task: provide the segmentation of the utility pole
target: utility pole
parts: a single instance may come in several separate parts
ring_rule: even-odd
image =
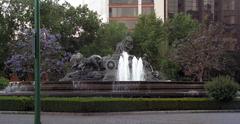
[[[35,29],[34,40],[35,40],[34,47],[35,48],[34,55],[35,53],[34,60],[34,75],[35,83],[34,81],[35,89],[35,96],[34,107],[35,113],[34,120],[34,124],[41,124],[40,112],[41,110],[40,89],[40,0],[34,0],[34,20],[35,24],[34,29]]]

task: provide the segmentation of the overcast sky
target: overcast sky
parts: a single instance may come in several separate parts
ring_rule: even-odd
[[[81,4],[87,4],[89,9],[94,11],[98,11],[96,12],[100,15],[103,20],[103,22],[106,22],[105,18],[106,18],[104,14],[104,10],[103,10],[104,8],[102,7],[103,5],[104,0],[60,0],[60,3],[62,3],[66,1],[70,3],[71,4],[76,7],[77,6]]]

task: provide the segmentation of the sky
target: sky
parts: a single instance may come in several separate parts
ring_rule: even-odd
[[[64,3],[66,1],[68,2],[72,5],[76,7],[77,6],[81,4],[87,4],[89,9],[95,11],[97,11],[98,15],[99,13],[100,18],[102,18],[104,23],[105,22],[108,20],[106,20],[106,16],[103,9],[105,8],[102,7],[103,5],[104,0],[60,0],[60,3]]]

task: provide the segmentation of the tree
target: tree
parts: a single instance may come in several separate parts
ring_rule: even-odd
[[[98,17],[97,13],[89,10],[86,6],[79,6],[75,8],[68,3],[65,3],[61,5],[57,2],[60,0],[41,0],[41,28],[46,30],[50,37],[57,36],[56,42],[60,43],[65,47],[60,50],[66,50],[72,52],[78,51],[86,45],[90,44],[96,39],[96,35],[97,31],[100,27],[101,21]],[[32,56],[28,56],[23,52],[20,51],[16,52],[13,51],[19,49],[14,45],[25,44],[29,43],[24,51],[29,51],[29,54],[31,54],[31,42],[32,32],[25,34],[27,30],[33,30],[33,0],[2,0],[0,3],[0,25],[1,27],[0,32],[1,48],[5,48],[8,43],[11,47],[10,55],[7,62],[11,61],[19,61],[20,64],[14,64],[24,66],[23,67],[12,66],[16,68],[13,70],[27,70],[32,67],[25,67],[25,64],[27,65],[31,65],[33,64],[26,64],[25,60],[31,60]],[[1,49],[6,53],[0,52],[1,57],[0,64],[1,68],[3,64],[4,59],[2,59],[3,56],[7,56],[5,49]],[[56,55],[57,57],[62,56],[62,52],[55,53],[52,49],[48,49],[48,52]],[[60,44],[56,45],[52,45],[46,42],[42,42],[43,45],[47,43],[49,45],[55,50],[55,48],[59,48]],[[48,62],[49,68],[54,67]],[[43,62],[46,60],[43,55]],[[9,68],[8,66],[5,68]],[[24,69],[18,69],[22,68]]]
[[[224,56],[225,63],[224,64],[225,68],[224,72],[228,74],[235,78],[236,81],[240,82],[240,75],[239,77],[240,73],[240,56],[239,52],[240,53],[239,49],[232,51],[228,51]]]
[[[97,13],[89,10],[86,5],[82,6],[81,5],[76,8],[73,7],[68,4],[67,3],[66,8],[67,8],[63,16],[64,18],[61,27],[60,34],[62,35],[61,42],[63,46],[65,46],[68,51],[74,52],[78,51],[85,46],[91,44],[96,38],[96,34],[98,30],[100,27],[101,21],[98,17]]]
[[[180,14],[177,14],[168,20],[167,21],[165,24],[167,29],[168,35],[169,45],[172,46],[176,45],[176,41],[177,43],[180,39],[184,39],[185,38],[192,33],[198,29],[200,25],[196,20],[193,20],[191,16],[183,13],[178,13]]]
[[[100,26],[101,21],[98,17],[97,13],[92,11],[88,9],[86,5],[82,6],[80,5],[76,8],[72,6],[67,2],[61,5],[59,4],[59,0],[41,0],[41,28],[47,29],[52,33],[61,35],[61,42],[66,50],[74,52],[80,50],[82,46],[92,43],[96,37],[96,33]],[[33,16],[34,18],[33,11],[33,0],[2,0],[0,3],[1,9],[1,13],[8,19],[7,23],[11,30],[14,36],[15,31],[19,31],[25,28],[33,27],[33,21],[34,23]]]
[[[155,14],[153,13],[154,14],[140,16],[137,23],[135,28],[132,34],[133,35],[134,43],[134,48],[133,53],[138,56],[142,56],[146,53],[151,64],[153,65],[154,69],[158,70],[164,73],[166,75],[163,77],[170,79],[175,79],[175,78],[177,71],[177,67],[174,63],[170,62],[168,58],[168,54],[170,49],[168,39],[168,33],[166,27],[162,21],[161,19],[157,18]]]
[[[101,21],[97,13],[88,9],[89,8],[85,5],[80,5],[76,8],[66,2],[64,4],[60,5],[58,1],[60,0],[43,0],[41,3],[41,17],[43,21],[42,22],[41,27],[48,29],[52,33],[61,35],[60,43],[62,44],[67,51],[74,52],[78,51],[88,45],[95,41],[96,37],[97,37],[96,34],[100,27]]]
[[[0,3],[1,8],[1,12],[7,20],[6,26],[7,24],[9,28],[9,30],[8,30],[12,38],[15,34],[15,31],[18,31],[28,26],[31,27],[33,23],[33,1],[31,0],[2,0]]]
[[[27,29],[18,34],[18,39],[15,41],[11,41],[9,44],[10,49],[11,47],[10,55],[8,59],[5,63],[6,64],[5,69],[6,73],[9,75],[16,73],[19,77],[21,80],[25,80],[27,78],[28,74],[33,74],[34,59],[33,46],[33,33],[31,29]],[[50,34],[48,30],[44,29],[41,29],[41,38],[40,42],[41,46],[40,45],[41,51],[41,72],[46,72],[50,75],[50,80],[56,80],[64,76],[66,70],[64,69],[65,65],[64,64],[69,60],[71,55],[70,54],[65,52],[58,41],[59,37],[59,35]]]
[[[226,51],[233,50],[236,42],[233,39],[226,37],[225,32],[222,26],[217,24],[215,25],[212,24],[208,26],[203,26],[197,31],[193,33],[184,40],[180,42],[180,43],[176,48],[172,55],[172,60],[176,62],[181,65],[185,74],[189,76],[193,76],[195,80],[202,81],[203,81],[204,75],[205,74],[209,71],[214,69],[215,70],[220,70],[224,69],[223,62],[223,55]]]
[[[10,39],[10,36],[8,34],[8,26],[6,24],[8,23],[6,23],[7,21],[5,17],[4,19],[4,17],[0,12],[0,74],[1,76],[4,65],[4,62],[7,56],[8,50],[7,44]]]
[[[111,22],[107,24],[102,24],[100,28],[97,32],[97,36],[93,43],[89,45],[84,47],[85,48],[80,51],[85,55],[89,55],[96,54],[104,56],[105,55],[112,54],[114,51],[118,42],[120,42],[126,35],[128,31],[127,27],[122,23],[112,22]]]
[[[155,14],[151,14],[149,15],[144,15],[140,16],[138,21],[135,27],[132,36],[133,34],[134,44],[134,54],[138,55],[139,56],[144,55],[142,54],[146,53],[154,64],[157,66],[158,59],[165,56],[167,53],[168,48],[168,44],[167,35],[164,29],[163,22],[158,18],[157,18]]]

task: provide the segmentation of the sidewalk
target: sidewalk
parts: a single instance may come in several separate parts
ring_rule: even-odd
[[[222,111],[223,112],[215,111],[167,111],[169,112],[163,111],[165,112],[124,112],[116,113],[118,112],[110,113],[42,113],[41,119],[43,124],[239,124],[240,120],[240,112]],[[34,116],[33,113],[29,113],[21,114],[16,112],[15,114],[10,112],[0,112],[0,124],[32,124]]]

